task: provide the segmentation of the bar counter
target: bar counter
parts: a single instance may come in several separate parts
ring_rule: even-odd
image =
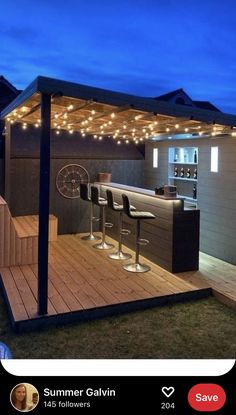
[[[155,195],[155,191],[125,185],[116,183],[95,183],[100,188],[101,196],[106,196],[106,190],[109,189],[113,192],[114,200],[119,203],[122,203],[122,194],[126,194],[129,198],[131,203],[139,211],[149,211],[155,215],[157,219],[151,220],[141,220],[141,237],[149,240],[148,246],[141,246],[141,254],[170,272],[179,272],[197,270],[199,266],[199,226],[200,212],[198,209],[192,210],[184,210],[184,198],[166,198],[163,196]],[[135,221],[129,218],[124,213],[124,228],[131,229],[131,235],[123,237],[124,245],[134,249],[135,231]],[[107,221],[114,223],[113,227],[106,232],[115,239],[118,237],[117,232],[118,214],[110,209],[107,209]]]

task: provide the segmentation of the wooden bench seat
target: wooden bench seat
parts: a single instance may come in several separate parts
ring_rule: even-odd
[[[31,215],[27,216],[20,216],[12,218],[16,231],[19,237],[36,236],[38,236],[38,225],[39,219],[38,215]],[[57,216],[56,218],[53,214],[49,215],[49,241],[56,241],[57,239],[57,229],[58,223]]]
[[[0,195],[0,267],[7,267],[17,265],[36,264],[38,259],[38,215],[21,216],[13,218],[11,215],[9,208],[5,200]],[[49,241],[55,241],[57,238],[57,228],[58,220],[54,215],[50,215],[49,220]]]

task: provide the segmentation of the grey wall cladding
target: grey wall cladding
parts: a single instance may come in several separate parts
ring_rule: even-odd
[[[159,185],[168,181],[168,148],[172,146],[175,147],[190,147],[194,146],[198,147],[198,184],[197,182],[198,201],[200,212],[200,249],[204,252],[231,263],[236,264],[236,140],[232,137],[226,136],[221,138],[207,139],[181,140],[163,141],[146,144],[145,177],[145,187],[153,189],[156,183]],[[219,173],[210,172],[211,146],[218,146],[219,152]],[[154,147],[158,147],[159,151],[159,169],[153,169],[152,164],[152,151]]]
[[[84,232],[88,230],[88,204],[80,199],[67,199],[60,195],[56,188],[56,176],[59,170],[64,166],[68,164],[78,164],[84,167],[88,171],[91,182],[96,181],[98,172],[111,172],[113,181],[124,184],[143,187],[143,174],[144,160],[100,160],[78,159],[52,159],[51,164],[51,179],[50,202],[50,211],[58,217],[59,233],[63,234],[68,233]],[[24,159],[16,158],[11,160],[11,199],[10,208],[13,216],[32,214],[38,214],[38,209],[39,170],[39,159]]]
[[[50,211],[58,217],[59,233],[72,233],[88,231],[88,203],[84,202],[79,199],[69,199],[65,198],[59,194],[56,188],[56,176],[59,170],[64,166],[68,164],[78,164],[84,167],[88,171],[91,182],[96,181],[99,172],[108,172],[112,174],[112,180],[116,182],[136,186],[143,187],[143,181],[144,157],[142,153],[143,146],[137,146],[132,143],[119,145],[113,139],[104,137],[102,141],[95,140],[93,137],[83,137],[78,133],[71,135],[67,132],[57,135],[52,130],[51,139],[51,177],[50,200]],[[32,126],[28,126],[27,130],[22,130],[21,124],[12,126],[11,167],[11,191],[10,206],[13,216],[32,214],[38,214],[39,170],[39,158],[40,130]]]

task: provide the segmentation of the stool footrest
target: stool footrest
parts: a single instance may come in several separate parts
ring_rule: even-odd
[[[122,229],[120,232],[121,235],[130,235],[131,233],[131,231],[127,229]]]
[[[113,224],[108,222],[106,222],[105,225],[106,228],[112,228],[113,226]]]
[[[98,222],[101,220],[101,219],[102,218],[93,216],[92,219],[93,221]]]
[[[143,245],[144,246],[148,244],[149,242],[149,240],[140,238],[140,240],[139,238],[137,242],[139,245]]]

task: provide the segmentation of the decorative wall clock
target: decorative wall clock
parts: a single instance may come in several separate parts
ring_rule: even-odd
[[[56,180],[56,186],[58,191],[63,197],[73,199],[71,198],[76,198],[80,197],[80,183],[89,183],[89,174],[85,168],[77,164],[70,164],[61,168],[57,175]]]

